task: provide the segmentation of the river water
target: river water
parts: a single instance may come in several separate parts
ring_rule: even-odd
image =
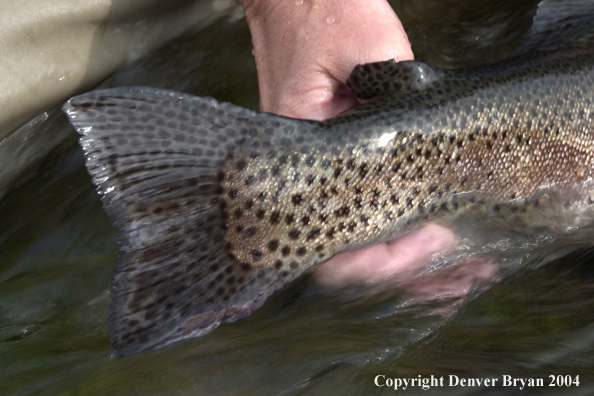
[[[520,268],[504,277],[486,291],[474,293],[464,304],[453,306],[449,300],[410,303],[397,287],[371,295],[324,292],[306,276],[273,296],[265,306],[247,318],[223,326],[201,338],[185,340],[155,351],[117,360],[110,351],[107,324],[109,292],[117,250],[117,232],[110,225],[84,167],[81,149],[74,147],[45,164],[38,175],[0,201],[0,395],[357,395],[394,394],[393,388],[375,386],[376,376],[380,385],[392,378],[444,377],[444,385],[426,391],[415,385],[401,394],[480,395],[551,394],[594,395],[594,252],[587,243],[588,235],[554,242],[523,255]],[[115,73],[100,86],[143,85],[174,89],[215,98],[256,109],[258,101],[256,74],[246,22],[237,12],[231,12],[200,31],[176,40],[165,48]],[[391,1],[409,34],[417,59],[442,67],[464,67],[507,57],[528,29],[536,9],[536,1],[401,0]],[[503,385],[503,377],[543,379],[544,386],[521,389],[517,386],[448,386],[451,374],[461,378],[499,378],[498,385]],[[49,130],[69,127],[64,117],[55,109],[43,126]],[[550,376],[570,376],[572,387],[550,386]],[[447,319],[437,312],[450,311]]]

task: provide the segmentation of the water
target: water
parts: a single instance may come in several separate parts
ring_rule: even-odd
[[[518,256],[516,269],[487,291],[476,293],[446,320],[435,312],[453,307],[449,300],[411,304],[403,288],[394,287],[373,295],[352,292],[334,293],[324,291],[305,277],[274,296],[265,306],[249,317],[221,327],[206,336],[179,342],[158,350],[118,360],[110,352],[107,325],[110,286],[117,249],[117,231],[110,226],[83,165],[82,151],[75,147],[45,165],[39,175],[0,201],[0,393],[10,395],[354,395],[393,394],[394,390],[374,386],[374,377],[381,374],[387,378],[429,376],[455,375],[471,378],[511,376],[545,379],[545,387],[532,389],[471,387],[434,388],[426,392],[417,387],[406,390],[406,394],[594,394],[594,253],[586,242],[594,233],[586,231]],[[199,95],[208,95],[250,108],[257,108],[257,81],[246,22],[230,13],[204,30],[178,41],[108,78],[101,86],[146,85],[181,90]],[[410,35],[417,58],[444,67],[467,66],[508,56],[529,26],[537,2],[404,0],[392,2]],[[580,386],[562,389],[549,386],[548,375],[580,375]],[[55,128],[70,128],[51,113]]]

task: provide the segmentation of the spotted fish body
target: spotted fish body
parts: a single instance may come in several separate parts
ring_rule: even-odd
[[[544,227],[561,233],[592,221],[594,157],[594,56],[587,45],[570,48],[530,52],[500,64],[460,71],[436,71],[421,62],[384,62],[356,67],[348,84],[359,97],[385,96],[325,122],[299,120],[251,111],[211,99],[151,88],[121,88],[92,92],[73,98],[63,107],[80,133],[88,167],[113,224],[121,231],[121,254],[116,265],[109,326],[114,350],[123,356],[207,332],[218,325],[245,316],[263,304],[267,297],[314,265],[341,251],[396,238],[428,220],[454,226],[469,213],[486,221],[510,221],[525,227]]]
[[[592,135],[594,121],[592,56],[566,61],[564,74],[553,71],[556,65],[542,65],[528,78],[522,80],[523,71],[506,76],[506,82],[487,88],[470,89],[460,98],[445,94],[456,82],[444,82],[415,94],[384,101],[374,123],[369,128],[360,122],[359,115],[339,117],[326,124],[315,124],[315,135],[303,140],[301,150],[296,137],[288,146],[295,149],[250,158],[249,154],[228,161],[219,175],[223,192],[221,198],[226,220],[226,235],[232,254],[240,261],[256,267],[273,267],[290,271],[328,258],[339,251],[393,238],[424,220],[452,219],[471,209],[492,217],[512,217],[528,226],[553,225],[554,220],[534,215],[534,209],[563,204],[572,207],[571,213],[582,213],[591,202],[589,191],[581,187],[592,178],[594,147]],[[367,74],[390,73],[390,65],[367,65]],[[571,228],[578,219],[556,219],[558,228]],[[390,111],[400,105],[407,106],[400,116]],[[293,129],[286,129],[283,139],[298,135]],[[374,103],[368,108],[377,113],[379,106]],[[437,104],[427,108],[426,104],[432,100]],[[442,90],[447,99],[439,97]]]

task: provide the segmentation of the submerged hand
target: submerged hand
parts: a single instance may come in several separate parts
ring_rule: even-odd
[[[297,118],[324,120],[357,105],[359,102],[346,86],[345,82],[355,65],[392,59],[397,61],[412,60],[413,54],[405,32],[398,18],[386,0],[237,0],[242,4],[251,31],[258,74],[260,94],[260,110]],[[433,254],[448,250],[456,240],[453,231],[434,225],[428,225],[393,242],[377,244],[357,251],[344,252],[317,266],[315,273],[317,279],[324,284],[338,286],[345,284],[385,279],[395,276],[407,274],[428,262]]]

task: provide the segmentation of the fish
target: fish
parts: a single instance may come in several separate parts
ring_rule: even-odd
[[[314,266],[339,252],[398,238],[425,223],[434,222],[454,227],[472,217],[486,227],[501,221],[528,229],[543,228],[559,233],[570,232],[594,221],[594,55],[590,24],[594,6],[582,0],[564,2],[544,0],[538,9],[545,23],[536,23],[524,50],[510,59],[462,70],[440,70],[418,61],[374,63],[356,66],[346,84],[361,99],[374,99],[326,121],[301,120],[249,110],[211,98],[146,87],[126,87],[94,91],[73,97],[62,107],[79,133],[87,167],[112,224],[120,231],[120,252],[112,285],[109,324],[111,344],[117,356],[126,356],[210,332],[219,325],[245,317],[264,304],[267,298]],[[548,18],[554,15],[567,25],[567,13],[574,15],[576,2],[582,7],[576,23],[562,30]]]

